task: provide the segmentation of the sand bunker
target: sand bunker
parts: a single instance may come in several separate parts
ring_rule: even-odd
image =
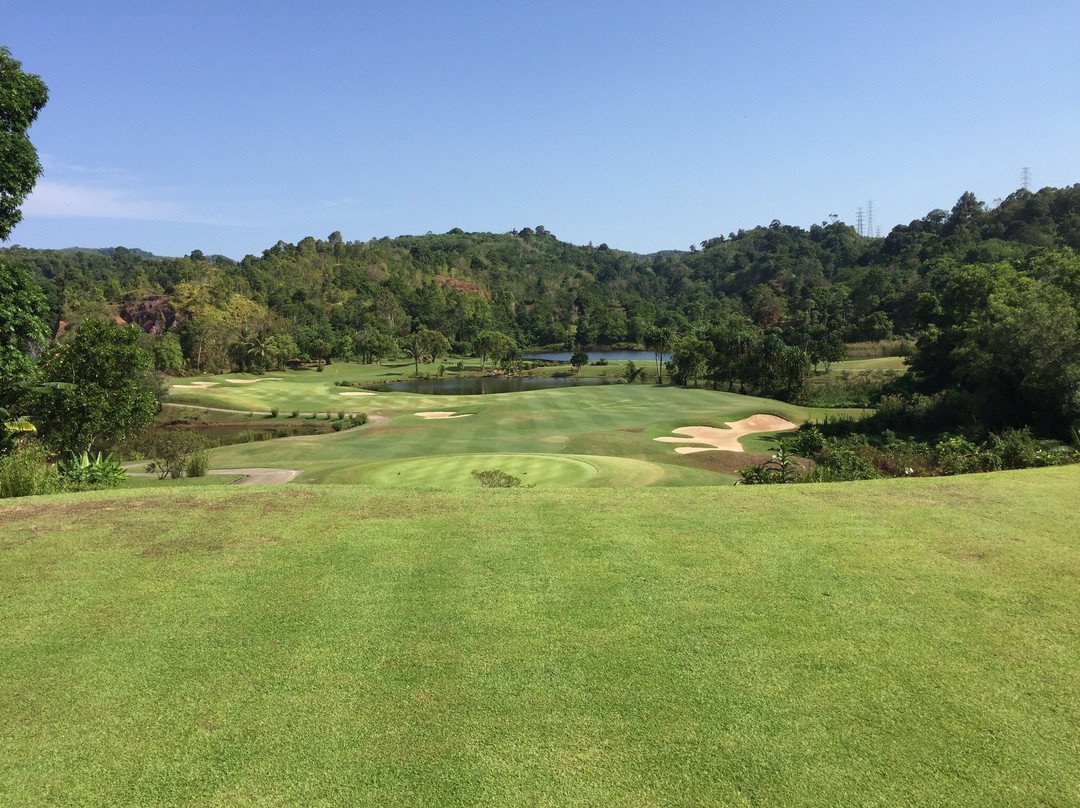
[[[653,439],[662,442],[708,444],[704,446],[681,446],[675,449],[678,454],[685,454],[708,451],[720,451],[745,452],[738,439],[747,434],[797,429],[797,425],[773,415],[759,414],[736,422],[728,422],[729,429],[701,426],[693,426],[674,429],[674,433],[689,437],[658,437]]]
[[[467,417],[472,414],[458,414],[453,411],[429,411],[427,412],[418,412],[414,415],[427,419],[445,419]]]
[[[215,382],[198,381],[183,385],[173,385],[169,390],[199,390],[215,386],[219,383]]]
[[[225,381],[232,384],[250,384],[260,382],[262,381],[273,380],[269,378],[260,378],[258,379],[226,379]]]
[[[345,396],[372,396],[377,394],[375,392],[367,391],[352,391],[348,392],[342,392],[338,395]]]

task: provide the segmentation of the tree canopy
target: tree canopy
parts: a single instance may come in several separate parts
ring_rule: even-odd
[[[0,46],[0,241],[5,241],[21,218],[20,206],[33,187],[42,169],[35,150],[27,135],[28,129],[48,100],[48,89],[39,76],[23,72],[19,61],[13,58],[8,48]]]

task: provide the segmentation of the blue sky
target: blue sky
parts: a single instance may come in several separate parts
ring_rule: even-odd
[[[29,132],[46,169],[8,243],[34,247],[129,246],[177,256],[195,249],[240,258],[283,241],[340,231],[346,240],[462,229],[499,232],[542,225],[564,240],[645,252],[676,248],[774,220],[808,227],[834,213],[854,225],[857,209],[873,201],[875,225],[883,231],[952,204],[967,189],[991,203],[1019,188],[1022,167],[1030,166],[1033,188],[1080,183],[1080,7],[1071,2],[709,2],[303,2],[69,2],[5,0],[0,22],[0,43],[50,87],[50,101]]]

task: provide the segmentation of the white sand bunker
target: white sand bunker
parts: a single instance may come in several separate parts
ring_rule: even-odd
[[[198,390],[216,386],[217,382],[198,381],[183,385],[173,385],[169,390]]]
[[[351,391],[349,392],[342,392],[338,395],[345,396],[372,396],[377,394],[371,391]]]
[[[467,417],[472,414],[458,414],[453,411],[429,411],[427,412],[419,412],[415,413],[416,416],[431,420],[432,419],[445,419]]]
[[[704,446],[681,446],[675,449],[678,454],[685,454],[715,450],[738,452],[745,452],[738,439],[747,434],[797,429],[796,425],[780,417],[764,414],[759,414],[736,422],[728,422],[729,429],[701,426],[693,426],[674,429],[674,433],[689,437],[658,437],[653,439],[662,442],[708,444]]]
[[[251,384],[263,381],[274,380],[269,378],[261,378],[257,379],[226,379],[225,381],[232,384]]]

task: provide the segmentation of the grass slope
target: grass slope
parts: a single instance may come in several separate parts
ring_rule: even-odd
[[[792,487],[402,491],[352,486],[216,487],[71,495],[0,502],[0,801],[15,805],[801,805],[1065,805],[1080,802],[1080,593],[1080,523],[1074,507],[1080,469],[1071,467],[953,478]]]

